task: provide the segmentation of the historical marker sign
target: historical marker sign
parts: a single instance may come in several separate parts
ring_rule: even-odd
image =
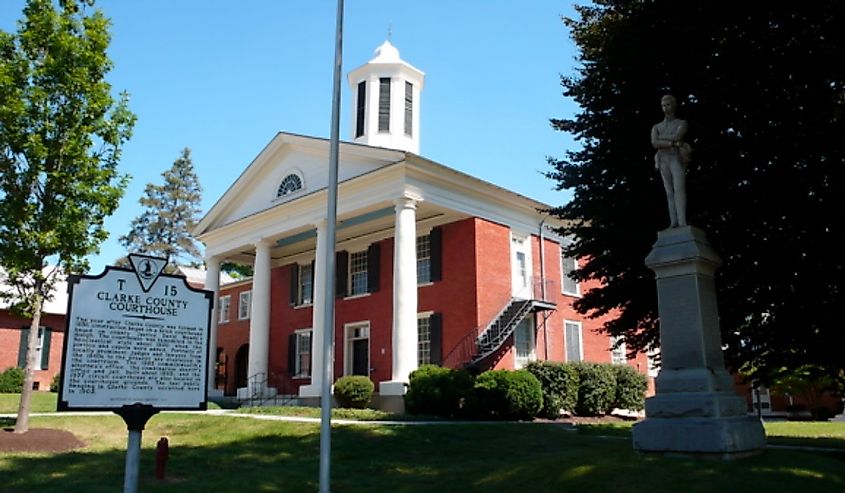
[[[208,346],[213,293],[188,286],[184,277],[162,274],[166,260],[140,255],[130,255],[131,269],[108,267],[100,276],[78,276],[69,279],[69,303],[58,410],[113,410],[132,405],[150,406],[155,409],[205,409],[207,404]]]

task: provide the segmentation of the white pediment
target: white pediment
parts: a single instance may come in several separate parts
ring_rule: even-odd
[[[311,194],[326,189],[329,178],[329,140],[284,133],[279,133],[261,152],[217,202],[200,222],[194,232],[197,237],[218,228]],[[340,182],[369,173],[383,167],[405,159],[405,152],[341,142],[338,176]],[[301,188],[278,197],[279,185],[291,174],[299,178]]]

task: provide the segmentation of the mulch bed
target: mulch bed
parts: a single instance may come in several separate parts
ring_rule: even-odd
[[[13,433],[13,428],[4,428],[0,433],[0,453],[5,452],[64,452],[84,447],[87,445],[70,432],[58,429],[40,428],[31,428],[27,432],[20,434]]]

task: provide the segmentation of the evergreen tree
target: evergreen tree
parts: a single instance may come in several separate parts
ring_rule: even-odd
[[[560,232],[576,239],[566,251],[586,261],[575,275],[581,280],[596,279],[603,283],[575,303],[581,314],[615,314],[603,329],[612,335],[625,335],[629,350],[642,350],[658,343],[655,276],[642,264],[659,231],[668,225],[666,202],[649,139],[650,126],[661,120],[660,97],[669,92],[680,100],[679,117],[689,121],[687,140],[694,148],[687,179],[689,223],[704,229],[723,261],[716,278],[722,334],[728,362],[735,369],[742,367],[760,382],[769,381],[781,371],[810,365],[845,384],[845,332],[836,314],[845,301],[845,183],[845,66],[840,62],[845,54],[845,4],[832,0],[797,3],[765,2],[700,2],[603,0],[577,9],[581,18],[565,20],[579,49],[580,68],[574,76],[561,78],[565,96],[573,98],[582,108],[574,118],[551,121],[556,128],[574,135],[582,147],[551,163],[550,177],[574,194],[571,202],[552,211],[569,224]]]
[[[31,318],[26,356],[25,377],[15,429],[19,433],[27,431],[42,306],[60,274],[87,271],[85,256],[94,253],[108,234],[103,227],[104,218],[116,209],[128,179],[117,171],[123,145],[130,136],[136,118],[127,108],[127,95],[115,100],[105,77],[112,65],[107,55],[110,38],[108,21],[100,11],[86,12],[93,1],[62,0],[56,8],[53,0],[28,0],[16,33],[0,32],[0,264],[11,290],[0,294],[11,302],[19,315]],[[55,268],[47,268],[48,260]]]
[[[193,166],[190,149],[185,148],[170,169],[161,174],[164,181],[163,185],[146,184],[144,195],[138,202],[146,209],[132,221],[130,233],[119,238],[121,243],[131,253],[142,253],[167,258],[171,264],[188,265],[201,265],[201,254],[196,241],[191,234],[199,220],[201,196],[201,188]]]

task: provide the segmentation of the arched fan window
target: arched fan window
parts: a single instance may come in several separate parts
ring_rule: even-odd
[[[288,174],[282,181],[277,191],[277,198],[285,196],[297,191],[301,190],[303,188],[302,179],[298,175],[294,174]]]

